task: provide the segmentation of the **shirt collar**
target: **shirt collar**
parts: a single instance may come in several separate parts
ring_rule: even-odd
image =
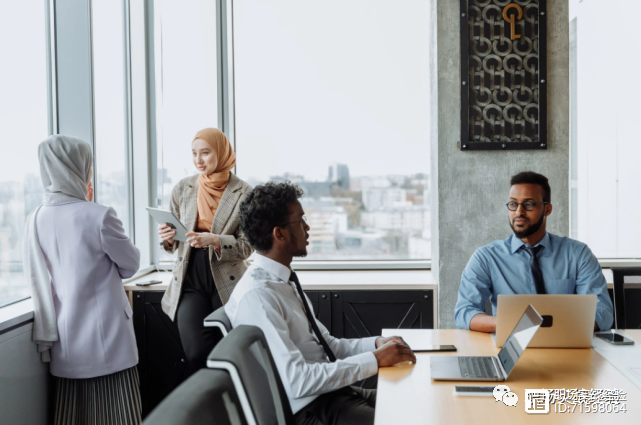
[[[284,265],[273,260],[256,252],[254,252],[253,264],[265,270],[279,278],[285,282],[289,282],[292,270]]]
[[[514,235],[509,236],[512,238],[510,244],[511,254],[513,254],[520,248],[526,244],[520,239]],[[547,231],[544,236],[541,240],[536,246],[542,246],[551,251],[553,250],[551,239]]]

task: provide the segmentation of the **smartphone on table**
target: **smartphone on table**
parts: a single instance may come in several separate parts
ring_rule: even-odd
[[[148,281],[138,282],[134,284],[137,286],[149,286],[155,284],[159,284],[163,282],[159,280],[150,280]]]
[[[594,335],[614,345],[634,345],[634,341],[622,335],[612,332],[596,332]]]
[[[462,386],[456,385],[454,388],[454,394],[458,396],[486,396],[493,397],[494,387],[490,386]]]
[[[448,352],[457,351],[456,347],[453,345],[429,345],[431,346],[426,346],[416,349],[412,349],[412,351],[416,353],[427,352]]]

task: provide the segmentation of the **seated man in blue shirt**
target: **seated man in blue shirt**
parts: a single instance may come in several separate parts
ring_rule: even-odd
[[[613,322],[613,306],[607,291],[607,285],[598,261],[586,244],[566,237],[556,236],[546,231],[546,219],[552,212],[549,182],[545,176],[532,172],[522,172],[512,177],[507,206],[509,222],[514,234],[503,240],[495,241],[476,250],[463,272],[455,312],[455,321],[457,328],[485,332],[494,332],[496,328],[496,318],[497,298],[499,294],[597,294],[597,305],[595,329],[609,330]],[[493,316],[485,314],[484,308],[487,299],[491,300]]]

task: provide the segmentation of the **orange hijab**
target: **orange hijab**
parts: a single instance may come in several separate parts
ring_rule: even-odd
[[[203,231],[210,232],[217,208],[230,179],[230,172],[236,164],[236,156],[226,136],[220,130],[213,128],[207,128],[198,132],[193,140],[200,139],[204,140],[211,146],[218,159],[214,172],[208,175],[199,175],[199,181],[197,197],[198,214],[197,229]]]

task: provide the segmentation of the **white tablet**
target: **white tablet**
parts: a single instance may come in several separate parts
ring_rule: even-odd
[[[181,241],[185,242],[187,231],[183,224],[175,217],[171,211],[147,207],[145,208],[153,218],[160,224],[166,224],[172,227],[176,230],[176,235],[174,236],[174,240]]]

